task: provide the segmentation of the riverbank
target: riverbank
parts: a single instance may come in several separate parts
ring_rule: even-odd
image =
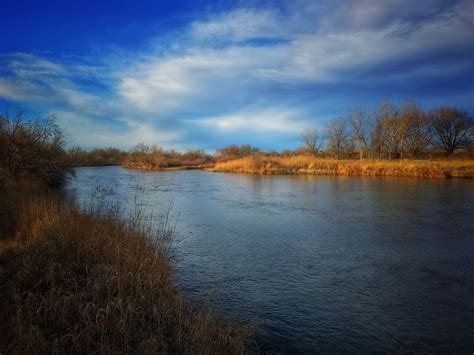
[[[166,167],[160,164],[140,162],[126,162],[121,165],[126,168],[147,171],[165,171],[188,170],[201,170],[210,169],[215,166],[212,164],[187,165],[186,164],[175,166]]]
[[[169,230],[160,230],[151,236],[149,227],[138,219],[123,220],[117,212],[96,208],[85,211],[73,206],[64,206],[57,194],[14,188],[1,191],[0,234],[0,353],[60,352],[73,351],[79,353],[244,353],[245,332],[241,328],[231,326],[219,320],[209,312],[192,309],[172,283],[173,267],[172,259],[168,252]]]
[[[328,175],[371,176],[382,176],[432,178],[474,178],[474,160],[468,160],[457,161],[451,160],[399,160],[395,161],[379,160],[340,160],[320,158],[303,155],[298,156],[286,157],[251,156],[240,159],[219,163],[209,170],[216,172],[263,174]]]

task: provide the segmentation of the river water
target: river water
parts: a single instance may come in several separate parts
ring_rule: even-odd
[[[104,199],[129,211],[137,204],[160,220],[170,207],[169,223],[175,230],[173,249],[177,259],[177,284],[194,300],[204,300],[224,316],[258,326],[254,339],[258,351],[284,353],[345,352],[449,352],[473,354],[474,347],[474,182],[467,180],[434,180],[402,178],[362,178],[330,176],[261,176],[190,171],[144,172],[116,167],[76,168],[76,176],[66,185],[66,193],[80,202],[88,202],[99,194]]]

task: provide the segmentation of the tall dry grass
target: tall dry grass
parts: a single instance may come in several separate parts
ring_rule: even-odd
[[[261,155],[254,155],[240,159],[218,163],[210,170],[218,172],[248,173],[261,174],[299,174],[332,175],[373,176],[425,177],[446,178],[457,177],[474,178],[474,160],[399,160],[395,161],[381,160],[341,160],[321,158],[307,155],[299,155],[287,157],[277,157]]]
[[[0,353],[220,353],[244,353],[244,329],[230,326],[216,318],[209,312],[194,310],[187,304],[182,295],[172,284],[173,269],[165,238],[168,234],[162,231],[151,239],[146,226],[139,220],[122,221],[117,213],[94,208],[86,213],[73,206],[63,206],[56,195],[49,194],[39,197],[35,194],[18,199],[18,194],[5,192],[0,207],[11,206],[15,212],[4,233],[14,233],[14,239],[7,245],[1,239],[0,256]]]

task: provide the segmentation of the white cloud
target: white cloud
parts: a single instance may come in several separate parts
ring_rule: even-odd
[[[306,120],[302,119],[302,114],[301,110],[295,109],[274,108],[258,111],[245,111],[230,115],[193,121],[196,123],[217,130],[230,132],[234,131],[249,132],[270,132],[298,134],[305,128],[312,125]]]

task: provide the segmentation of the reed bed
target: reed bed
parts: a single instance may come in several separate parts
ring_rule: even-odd
[[[469,178],[474,178],[474,160],[398,160],[394,161],[382,160],[340,160],[301,155],[286,157],[276,157],[261,155],[254,155],[239,159],[218,163],[209,171],[222,172],[264,174],[297,174],[330,175],[369,176],[419,177],[426,178],[452,178],[456,177]]]
[[[246,329],[218,320],[211,312],[191,308],[172,283],[173,265],[168,248],[168,231],[159,231],[151,238],[149,229],[142,221],[135,219],[124,221],[116,211],[105,211],[101,208],[92,208],[86,212],[74,206],[64,206],[55,194],[17,198],[19,194],[2,192],[1,210],[8,205],[13,212],[0,216],[11,220],[0,225],[2,236],[15,236],[9,239],[0,239],[0,353],[173,353],[240,354],[245,352]]]

